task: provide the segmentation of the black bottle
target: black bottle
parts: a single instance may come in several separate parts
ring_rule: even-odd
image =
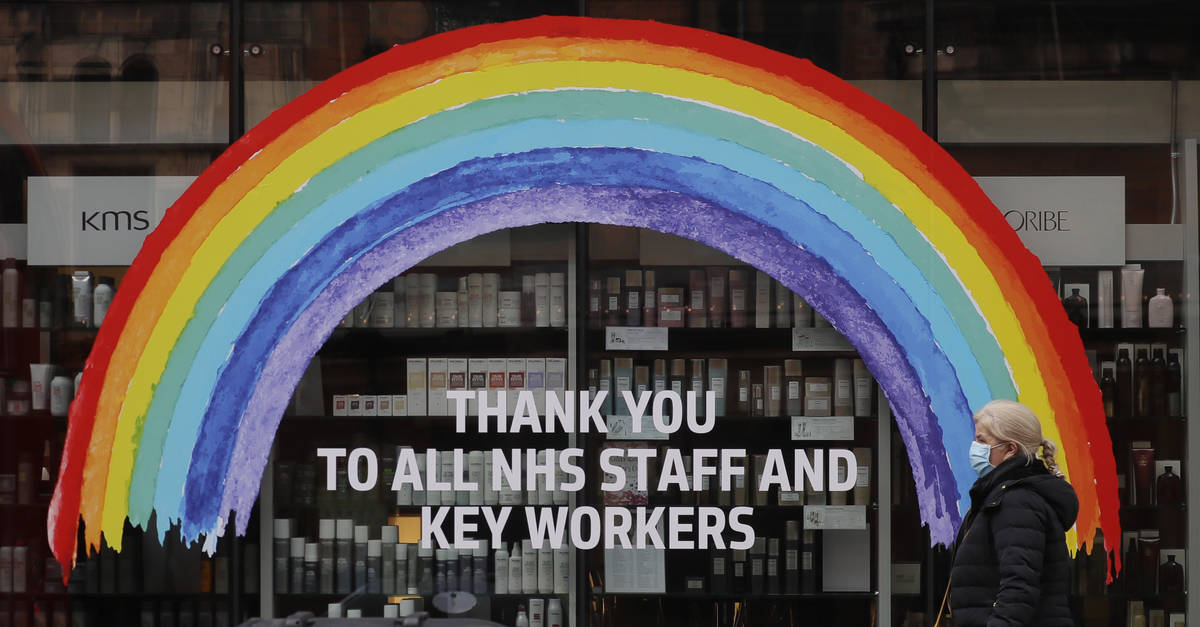
[[[1133,415],[1133,393],[1132,366],[1128,348],[1120,348],[1116,362],[1116,416],[1126,418]]]
[[[1087,328],[1088,324],[1088,300],[1080,294],[1079,288],[1072,288],[1072,294],[1063,299],[1063,305],[1069,320],[1080,328]]]
[[[1167,358],[1167,415],[1174,417],[1178,417],[1182,416],[1181,367],[1177,353],[1171,352]]]
[[[1167,366],[1164,355],[1165,347],[1153,347],[1152,358],[1150,362],[1149,403],[1150,416],[1167,416],[1167,406],[1168,402],[1167,395],[1168,385]]]
[[[1150,398],[1151,390],[1150,386],[1152,377],[1150,362],[1145,348],[1138,348],[1136,352],[1136,359],[1134,365],[1134,386],[1135,408],[1134,415],[1141,417],[1150,416]]]

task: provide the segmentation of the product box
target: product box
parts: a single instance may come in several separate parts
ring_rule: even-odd
[[[427,364],[427,386],[427,416],[444,416],[448,414],[448,405],[446,396],[448,372],[448,359],[444,357],[438,358],[429,358]]]
[[[536,410],[539,416],[544,415],[546,410],[546,372],[547,364],[545,358],[526,358],[526,370],[525,383],[526,389],[533,394]]]
[[[708,360],[708,390],[714,392],[715,402],[715,417],[722,417],[726,415],[726,405],[728,369],[728,363],[726,358],[712,358]],[[700,398],[697,402],[703,402]]]
[[[552,393],[556,395],[560,402],[560,406],[566,406],[567,360],[564,358],[546,358],[546,390],[548,394]]]
[[[1097,328],[1114,328],[1114,287],[1112,270],[1099,270],[1097,278],[1097,292],[1095,301]]]
[[[377,400],[376,395],[361,395],[362,409],[361,416],[377,416]]]
[[[341,394],[335,394],[332,398],[332,416],[348,416],[348,406],[347,395]]]
[[[503,358],[488,358],[487,363],[488,372],[487,377],[488,385],[486,399],[486,405],[493,408],[497,406],[500,397],[499,392],[505,392],[507,385],[507,360]]]
[[[853,377],[852,360],[839,358],[834,360],[834,388],[833,411],[834,415],[844,416],[853,415]]]
[[[708,324],[708,310],[709,297],[707,290],[707,279],[705,271],[701,269],[690,269],[687,315],[687,328],[706,328]]]
[[[624,398],[624,392],[633,392],[633,358],[619,357],[614,359],[614,387],[611,393],[613,397],[614,415],[630,416],[630,411]]]
[[[347,406],[348,404],[347,416],[357,417],[363,415],[362,398],[360,394],[347,395]]]
[[[520,393],[526,389],[526,360],[523,358],[508,358],[506,361],[506,376],[507,408],[508,416],[512,416],[515,412],[518,398]]]
[[[392,395],[378,395],[376,398],[376,407],[378,416],[392,416]]]
[[[474,392],[468,404],[468,416],[476,416],[478,413],[478,391],[482,390],[486,392],[488,389],[488,359],[484,358],[468,358],[468,390]]]
[[[392,395],[391,400],[391,406],[392,416],[408,416],[407,401],[407,395]]]
[[[468,358],[447,358],[447,378],[446,391],[462,391],[467,390],[468,362]],[[456,402],[449,401],[449,397],[446,395],[447,411],[447,415],[456,415]]]
[[[773,311],[771,293],[771,288],[773,280],[770,276],[763,272],[757,270],[755,284],[756,291],[755,308],[755,328],[770,328]]]
[[[793,320],[792,313],[793,293],[779,281],[775,279],[774,283],[775,295],[774,301],[775,323],[775,328],[791,328]]]
[[[675,287],[663,287],[658,290],[658,298],[659,302],[658,319],[660,327],[684,327],[684,289]]]
[[[854,402],[853,415],[857,417],[869,417],[873,415],[875,381],[862,359],[853,359],[853,374]]]
[[[408,358],[406,362],[407,372],[407,390],[408,416],[427,416],[427,360],[423,358]]]
[[[832,416],[832,392],[830,379],[826,377],[805,377],[804,382],[804,415],[817,417]]]

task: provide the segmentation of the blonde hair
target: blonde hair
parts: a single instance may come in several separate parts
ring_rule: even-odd
[[[1054,459],[1058,448],[1052,441],[1043,437],[1039,419],[1030,408],[1018,402],[1009,400],[993,400],[982,407],[973,416],[974,422],[987,434],[1002,442],[1013,442],[1018,448],[1020,453],[1030,460],[1037,459],[1039,448],[1041,451],[1041,459],[1049,471],[1059,477],[1064,476]]]

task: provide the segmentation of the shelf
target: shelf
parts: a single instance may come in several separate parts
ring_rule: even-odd
[[[1167,343],[1180,341],[1185,334],[1186,329],[1182,327],[1160,328],[1146,328],[1089,328],[1079,329],[1081,339],[1085,342],[1100,342],[1107,341],[1115,343],[1148,343],[1152,342]]]
[[[817,357],[850,357],[858,355],[854,349],[816,350],[792,351],[792,328],[704,328],[670,327],[668,331],[669,351],[605,350],[604,329],[588,329],[589,352],[598,354],[641,353],[676,358],[681,354],[701,352],[709,353],[713,352],[734,353],[752,351],[758,353],[768,351],[774,354],[785,354],[792,358]],[[828,329],[832,333],[837,333],[832,329]]]
[[[456,355],[466,353],[483,356],[489,355],[549,353],[566,356],[568,336],[568,329],[564,327],[536,327],[496,328],[336,328],[321,350],[321,355],[328,357],[362,358],[376,356],[397,357],[396,348],[402,347],[404,355]]]
[[[604,596],[616,598],[657,598],[674,600],[701,601],[715,601],[736,600],[747,601],[754,600],[777,601],[802,600],[864,600],[873,599],[878,596],[878,592],[839,592],[759,594],[739,594],[735,593],[719,594],[704,592],[633,593],[618,593],[598,591],[592,591],[593,596]]]

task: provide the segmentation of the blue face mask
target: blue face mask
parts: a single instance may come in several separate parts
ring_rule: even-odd
[[[990,451],[994,448],[1003,444],[991,446],[976,440],[971,442],[969,457],[972,468],[980,478],[989,473],[994,467],[990,462]]]

